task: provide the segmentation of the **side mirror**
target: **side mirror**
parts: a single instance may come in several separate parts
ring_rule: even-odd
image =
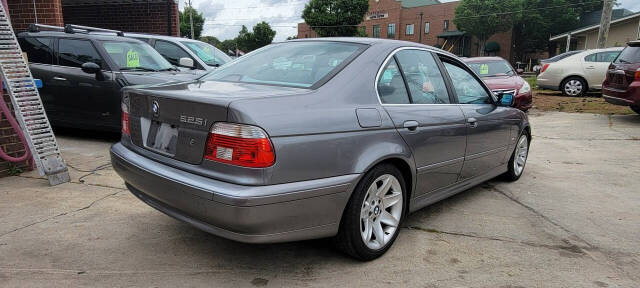
[[[515,104],[515,98],[513,94],[509,93],[501,93],[497,95],[498,99],[498,102],[500,106],[511,107]]]
[[[91,62],[87,62],[81,65],[81,70],[86,73],[89,74],[96,74],[100,72],[101,70],[100,66],[98,64]]]
[[[179,59],[179,66],[190,68],[194,68],[194,63],[193,59],[186,57],[184,57]]]
[[[518,75],[522,75],[524,72],[524,70],[520,68],[516,69],[516,71]]]

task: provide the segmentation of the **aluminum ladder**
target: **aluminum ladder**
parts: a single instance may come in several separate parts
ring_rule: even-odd
[[[14,108],[16,119],[21,127],[37,168],[40,176],[47,176],[50,185],[57,185],[70,181],[69,172],[60,152],[54,133],[47,117],[37,88],[26,61],[24,58],[16,37],[4,7],[0,4],[0,72]]]

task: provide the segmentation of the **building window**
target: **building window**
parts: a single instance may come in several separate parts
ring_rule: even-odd
[[[424,33],[427,34],[429,33],[430,29],[430,23],[428,22],[426,22],[424,28]]]
[[[380,25],[373,25],[373,37],[376,38],[380,38]]]
[[[413,35],[414,33],[414,24],[406,24],[406,35]]]
[[[392,24],[388,24],[388,28],[387,35],[388,38],[395,38],[395,23],[390,23]]]
[[[449,29],[449,20],[444,20],[444,31],[448,31]]]

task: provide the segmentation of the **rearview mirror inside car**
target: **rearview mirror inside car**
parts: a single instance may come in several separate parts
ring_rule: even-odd
[[[193,59],[186,57],[184,57],[179,59],[179,66],[184,67],[190,68],[194,68],[194,63]]]
[[[101,69],[99,65],[95,63],[91,62],[87,62],[81,65],[81,70],[86,73],[91,74],[95,74],[101,71]]]
[[[500,106],[505,106],[510,107],[514,105],[515,98],[513,94],[509,93],[503,93],[498,95]]]

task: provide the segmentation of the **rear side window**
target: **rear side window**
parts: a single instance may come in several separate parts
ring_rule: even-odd
[[[378,80],[377,87],[382,104],[410,104],[408,93],[405,86],[404,81],[397,64],[395,58],[391,58],[384,69]]]
[[[621,52],[614,62],[615,63],[639,63],[640,61],[640,46],[628,46]]]
[[[27,54],[28,61],[31,63],[53,64],[53,59],[52,38],[34,37],[26,37],[22,38],[19,38],[19,43],[22,50],[24,52]]]
[[[154,48],[166,59],[173,65],[179,65],[179,58],[192,58],[189,54],[177,45],[166,41],[156,40]]]
[[[619,55],[620,51],[609,51],[607,52],[603,52],[597,53],[596,57],[596,61],[599,62],[611,63]]]
[[[81,67],[82,64],[89,62],[95,63],[103,67],[103,62],[102,58],[91,42],[87,40],[67,39],[61,38],[63,39],[59,39],[59,65],[71,67]]]

